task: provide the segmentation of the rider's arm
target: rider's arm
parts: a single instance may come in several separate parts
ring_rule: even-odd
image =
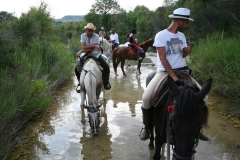
[[[168,74],[169,75],[176,81],[178,80],[178,78],[173,70],[170,65],[167,59],[166,58],[166,54],[165,47],[156,47],[158,54],[160,58],[160,60],[162,64],[165,69],[165,70]]]
[[[79,51],[76,56],[77,57],[81,55],[81,53],[87,53],[92,52],[95,48],[99,51],[101,51],[101,50],[97,43],[93,43],[92,45],[88,45],[87,47],[86,42],[82,42],[81,45],[82,43],[82,50]]]
[[[183,53],[182,57],[184,58],[189,54],[192,52],[192,48],[189,46],[183,48]]]

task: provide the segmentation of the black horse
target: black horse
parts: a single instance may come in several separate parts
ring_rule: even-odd
[[[177,76],[179,77],[179,81],[175,82],[169,75],[167,78],[167,82],[163,88],[164,95],[160,100],[160,97],[154,107],[152,107],[153,124],[150,130],[150,138],[149,149],[154,149],[153,140],[153,128],[155,125],[155,152],[153,156],[154,160],[161,160],[161,155],[160,155],[162,146],[164,143],[168,143],[168,157],[170,156],[169,147],[172,144],[173,152],[173,159],[180,160],[191,160],[198,144],[199,136],[200,131],[203,125],[207,123],[208,109],[206,105],[203,100],[204,98],[210,90],[212,81],[212,79],[207,80],[203,85],[201,89],[198,87],[192,77],[182,72],[176,72]],[[147,85],[156,73],[150,73],[146,81]]]

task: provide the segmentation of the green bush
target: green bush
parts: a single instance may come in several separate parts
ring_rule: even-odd
[[[239,73],[240,67],[240,48],[239,44],[240,38],[239,36],[233,37],[227,37],[222,33],[216,33],[204,39],[199,40],[198,45],[193,48],[193,53],[189,56],[187,60],[187,64],[191,67],[193,71],[194,77],[202,82],[211,76],[213,79],[213,85],[212,90],[222,95],[229,97],[235,101],[239,102],[240,96],[240,71]]]

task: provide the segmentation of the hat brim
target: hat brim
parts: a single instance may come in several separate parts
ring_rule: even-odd
[[[90,29],[95,30],[96,28],[97,27],[91,28],[86,27],[88,26],[83,27],[86,29],[84,30]]]
[[[179,16],[169,15],[169,18],[175,19],[173,18],[180,19],[184,19],[192,21],[195,21],[191,18],[190,18]]]

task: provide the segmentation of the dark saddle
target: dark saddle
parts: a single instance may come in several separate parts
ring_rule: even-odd
[[[158,83],[155,88],[153,93],[152,94],[150,101],[151,106],[155,106],[156,105],[160,102],[164,100],[167,96],[169,92],[168,86],[168,82],[167,79],[168,75],[166,74],[167,75],[163,77]],[[185,72],[180,70],[174,70],[174,71],[179,78],[180,79],[190,80],[194,83],[195,83],[194,79],[189,75]],[[153,72],[149,74],[147,79],[147,83],[145,84],[148,84],[154,76],[156,73],[157,72]]]

